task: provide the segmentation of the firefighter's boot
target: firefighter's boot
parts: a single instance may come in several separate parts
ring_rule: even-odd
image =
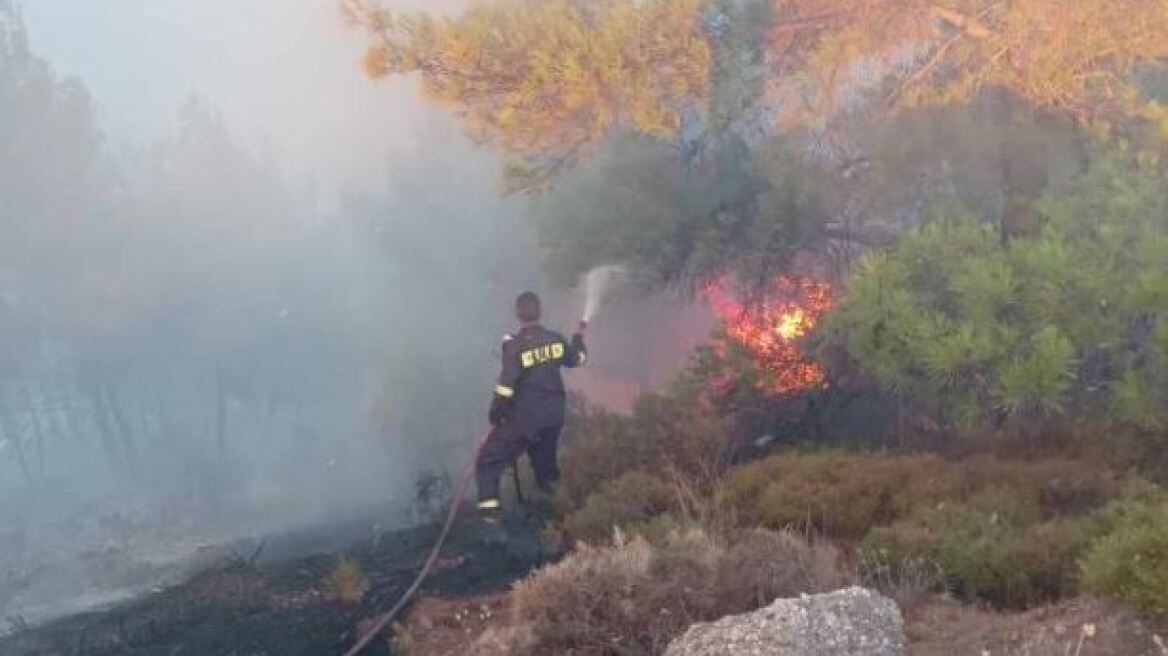
[[[478,505],[478,525],[479,539],[485,546],[496,546],[506,543],[507,539],[506,531],[502,525],[502,511],[500,502],[496,499],[482,501]]]

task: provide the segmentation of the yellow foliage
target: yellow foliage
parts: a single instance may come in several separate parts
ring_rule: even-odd
[[[988,85],[1006,88],[1040,108],[1060,109],[1086,120],[1111,115],[1136,116],[1144,106],[1130,76],[1136,65],[1168,58],[1168,2],[1161,0],[866,0],[775,0],[779,20],[771,32],[770,49],[778,55],[772,90],[787,99],[800,98],[806,102],[788,105],[787,122],[804,123],[838,110],[837,101],[846,89],[862,86],[874,87],[884,74],[892,73],[899,83],[888,99],[893,106],[965,100]]]
[[[586,151],[619,124],[665,138],[677,133],[683,112],[691,105],[700,107],[709,92],[710,51],[697,18],[704,0],[608,0],[589,4],[566,0],[498,0],[477,5],[456,18],[437,18],[421,13],[394,13],[366,4],[372,0],[349,0],[345,5],[353,19],[369,31],[374,41],[364,67],[373,76],[420,74],[427,95],[454,108],[462,116],[474,136],[497,143],[508,152],[550,170]]]
[[[362,600],[368,590],[369,584],[359,565],[355,560],[342,556],[335,567],[325,579],[324,587],[333,599],[346,606],[354,606]]]
[[[1132,74],[1140,64],[1159,65],[1168,59],[1168,0],[758,0],[774,2],[774,19],[765,44],[768,87],[784,127],[820,127],[854,104],[858,95],[882,97],[889,108],[965,101],[987,87],[1005,88],[1038,108],[1067,112],[1091,126],[1106,124],[1122,127],[1118,139],[1159,139],[1168,129],[1163,111],[1142,96]],[[677,134],[684,111],[709,109],[712,47],[699,18],[709,0],[484,0],[459,16],[444,18],[379,9],[378,0],[339,0],[374,39],[364,67],[373,77],[418,73],[428,96],[453,107],[476,137],[499,145],[522,164],[511,172],[525,178],[520,187],[538,186],[620,126],[667,139]]]

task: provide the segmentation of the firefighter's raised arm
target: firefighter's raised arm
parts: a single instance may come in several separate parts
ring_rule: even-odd
[[[515,340],[508,334],[504,339],[501,351],[501,369],[494,392],[489,413],[489,420],[492,425],[498,426],[506,421],[515,396],[516,390],[522,370]]]

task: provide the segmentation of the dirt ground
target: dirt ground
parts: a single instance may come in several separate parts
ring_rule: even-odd
[[[1168,656],[1168,643],[1151,633],[1131,612],[1095,600],[1075,600],[1022,613],[1006,614],[960,604],[955,601],[936,599],[906,611],[906,627],[912,656],[952,656],[970,654],[979,656]]]
[[[506,592],[472,597],[445,599],[438,597],[428,597],[418,601],[405,622],[396,627],[393,643],[403,656],[463,656],[471,652],[472,646],[487,629],[498,624],[507,607],[507,597]]]

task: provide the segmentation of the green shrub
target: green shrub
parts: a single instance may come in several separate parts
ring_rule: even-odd
[[[1144,498],[1118,504],[1112,509],[1110,518],[1114,525],[1110,533],[1098,541],[1085,556],[1082,563],[1082,587],[1093,594],[1114,598],[1143,612],[1160,624],[1168,626],[1168,504],[1162,500],[1151,500]]]
[[[1039,523],[1018,532],[1010,547],[1019,566],[1027,573],[1028,598],[1045,601],[1058,599],[1076,594],[1079,586],[1079,561],[1091,546],[1106,531],[1106,524],[1097,513],[1077,518],[1060,518]]]
[[[873,529],[863,544],[863,550],[885,562],[900,563],[922,559],[936,564],[950,589],[960,595],[993,598],[1010,597],[1013,590],[1024,586],[1021,569],[1014,560],[1007,545],[1009,527],[991,514],[963,503],[933,508],[925,508],[906,519],[889,526]]]
[[[962,502],[920,508],[911,515],[889,526],[872,529],[862,545],[865,559],[884,563],[927,562],[937,566],[947,589],[965,598],[979,598],[1003,607],[1019,607],[1063,597],[1076,591],[1077,560],[1108,527],[1099,512],[1079,516],[1044,519],[1038,496],[1028,499],[1011,488],[989,488]]]
[[[672,496],[668,485],[660,479],[641,472],[634,471],[601,485],[599,489],[588,497],[581,509],[569,513],[562,524],[568,539],[595,542],[611,538],[615,527],[627,528],[646,522],[670,509],[672,505]]]

